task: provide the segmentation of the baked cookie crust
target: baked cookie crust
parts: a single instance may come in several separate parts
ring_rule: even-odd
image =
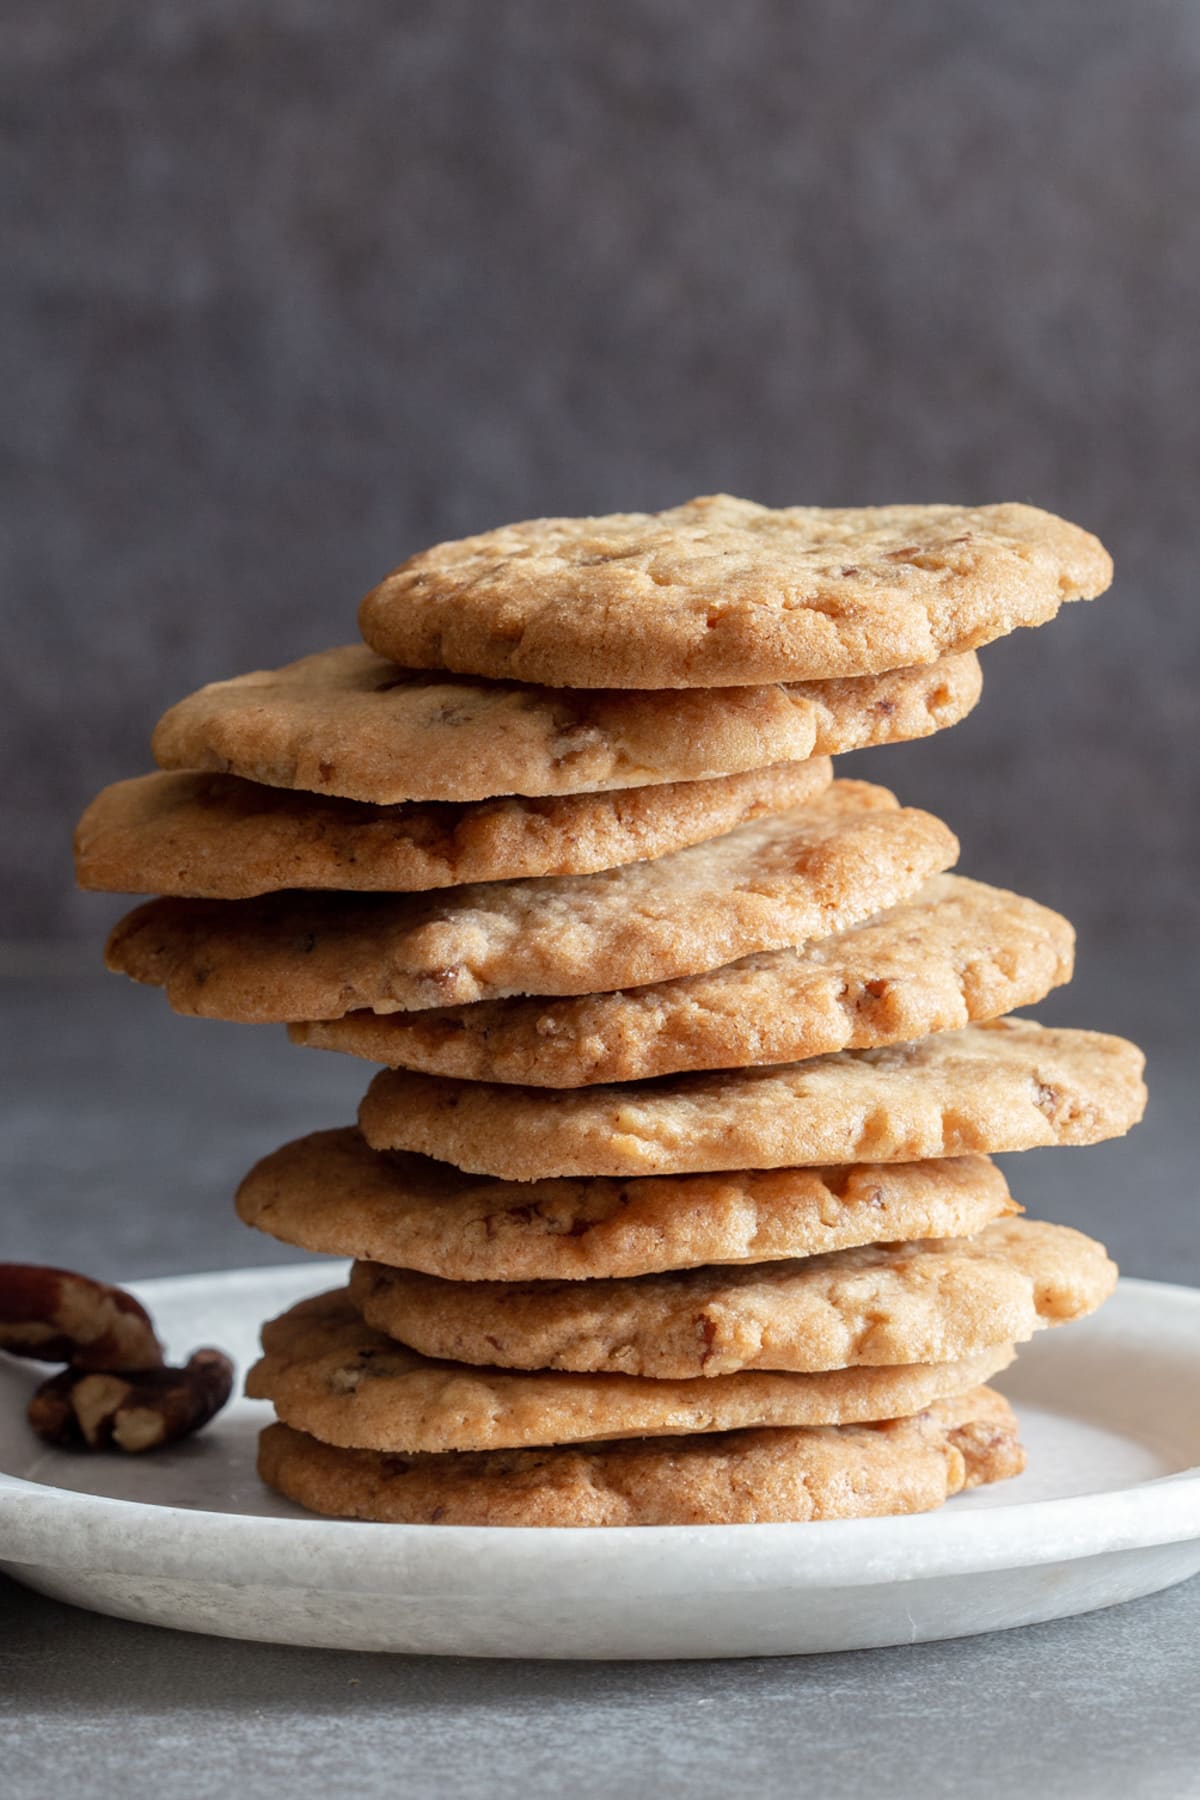
[[[716,970],[635,989],[559,999],[517,999],[409,1014],[356,1011],[339,1020],[292,1023],[288,1032],[295,1043],[352,1054],[373,1062],[461,1079],[560,1088],[642,1080],[685,1071],[756,1066],[913,1040],[998,1016],[1035,1002],[1072,976],[1074,931],[1066,919],[1031,900],[954,875],[941,875],[896,907],[801,949],[766,952]]]
[[[996,1345],[1026,1342],[1038,1329],[1088,1315],[1110,1296],[1118,1273],[1100,1244],[1067,1227],[1010,1217],[988,1225],[972,1239],[879,1244],[765,1265],[713,1266],[625,1280],[529,1283],[449,1282],[408,1270],[358,1262],[351,1273],[350,1298],[370,1325],[427,1356],[511,1368],[621,1374],[658,1379],[717,1377],[754,1369],[812,1372],[866,1365],[956,1362]]]
[[[470,804],[416,803],[391,808],[262,786],[234,776],[159,772],[104,788],[82,816],[75,834],[76,879],[83,889],[237,900],[289,889],[392,892],[424,891],[485,881],[590,873],[668,854],[816,799],[833,778],[829,758],[814,758],[709,780],[548,799],[506,798]]]
[[[329,1444],[404,1454],[433,1454],[655,1436],[683,1436],[718,1430],[873,1422],[917,1413],[939,1399],[956,1396],[988,1380],[1012,1361],[1013,1346],[993,1346],[975,1356],[952,1364],[843,1370],[819,1374],[780,1374],[756,1371],[709,1379],[650,1381],[628,1376],[514,1372],[431,1360],[401,1346],[365,1324],[342,1289],[306,1300],[263,1328],[263,1355],[247,1375],[247,1395],[272,1402],[281,1421]]]
[[[554,796],[717,777],[783,762],[923,737],[960,721],[980,698],[979,660],[970,652],[862,679],[657,693],[642,691],[571,691],[400,668],[359,644],[323,651],[278,669],[259,671],[210,684],[177,703],[161,718],[151,741],[155,760],[164,769],[229,773],[268,785],[388,805],[413,801],[472,802],[505,795]]]
[[[1098,539],[1052,514],[1022,505],[775,509],[717,494],[660,513],[530,520],[431,548],[405,561],[362,601],[358,623],[368,645],[401,663],[574,687],[681,688],[840,678],[928,663],[1051,619],[1064,601],[1096,597],[1111,582],[1112,562]]]
[[[863,1161],[908,1161],[976,1153],[990,1154],[1052,1144],[1088,1144],[1124,1134],[1140,1119],[1145,1103],[1142,1053],[1126,1040],[1093,1032],[1043,1027],[1025,1019],[1003,1019],[876,1050],[848,1051],[791,1064],[663,1078],[655,1082],[563,1091],[464,1082],[394,1070],[376,1075],[360,1107],[360,1129],[374,1148],[418,1151],[475,1172],[523,1182],[553,1176],[678,1174],[722,1169],[800,1167]]]
[[[399,1523],[533,1527],[572,1527],[789,1522],[931,1511],[959,1491],[1021,1473],[1024,1463],[1015,1417],[1002,1395],[982,1387],[955,1400],[939,1401],[914,1418],[869,1425],[728,1432],[675,1439],[634,1439],[606,1445],[409,1457],[331,1447],[281,1424],[270,1425],[260,1438],[259,1473],[267,1485],[299,1504],[324,1515]]]
[[[241,901],[162,899],[144,904],[116,925],[105,952],[109,968],[164,989],[177,1012],[249,1022],[282,1022],[340,1016],[351,1009],[415,1009],[524,993],[579,993],[656,981],[720,965],[751,952],[825,936],[905,897],[957,857],[957,840],[941,822],[915,809],[902,809],[887,789],[839,780],[814,801],[653,861],[587,875],[466,885],[429,895],[282,894]]]
[[[919,1162],[609,1180],[603,1178],[508,1182],[470,1175],[427,1157],[375,1152],[353,1128],[315,1133],[283,1146],[256,1164],[239,1185],[235,1204],[242,1222],[306,1250],[423,1271],[450,1281],[590,1280],[713,1264],[757,1263],[824,1253],[870,1242],[972,1236],[989,1222],[1017,1211],[1000,1170],[983,1156]]]

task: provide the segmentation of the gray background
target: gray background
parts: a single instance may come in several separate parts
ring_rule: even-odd
[[[1175,937],[1197,926],[1200,859],[1189,742],[1200,653],[1193,566],[1200,450],[1200,10],[1188,0],[875,0],[608,0],[592,5],[516,0],[8,0],[1,19],[5,279],[0,337],[6,776],[0,795],[4,933],[94,938],[113,908],[70,893],[69,823],[98,784],[144,767],[153,719],[192,685],[351,637],[356,598],[393,563],[430,540],[532,513],[657,506],[721,487],[775,503],[1027,498],[1078,518],[1110,542],[1120,570],[1112,595],[990,652],[983,709],[950,737],[874,764],[875,772],[946,814],[965,840],[964,866],[1061,905],[1098,936]]]
[[[396,560],[432,539],[534,512],[656,506],[719,487],[775,502],[1025,498],[1062,510],[1102,533],[1119,560],[1114,593],[988,651],[983,706],[952,735],[864,760],[862,768],[944,813],[964,839],[964,868],[1059,904],[1081,924],[1081,975],[1041,1016],[1127,1031],[1149,1047],[1153,1102],[1145,1127],[1118,1145],[1011,1159],[1009,1178],[1032,1212],[1095,1230],[1132,1274],[1200,1283],[1194,1190],[1198,886],[1194,735],[1200,636],[1192,586],[1200,446],[1200,9],[1184,0],[877,0],[576,0],[8,0],[0,16],[0,306],[5,780],[0,784],[3,1254],[129,1276],[279,1259],[285,1252],[235,1225],[228,1195],[249,1162],[295,1132],[348,1118],[365,1079],[359,1064],[289,1050],[280,1034],[173,1018],[160,998],[98,974],[99,935],[115,904],[70,892],[69,824],[97,785],[145,766],[148,731],[161,708],[198,682],[349,638],[357,595]],[[0,1583],[0,1728],[13,1800],[62,1795],[389,1794],[778,1795],[1185,1800],[1200,1792],[1199,1583],[1090,1619],[942,1646],[800,1661],[641,1667],[437,1663],[224,1644],[89,1618]]]

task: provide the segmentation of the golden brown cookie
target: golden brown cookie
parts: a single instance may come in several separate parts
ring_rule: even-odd
[[[953,875],[942,875],[897,907],[804,948],[762,953],[717,970],[631,990],[558,999],[514,999],[410,1014],[357,1011],[337,1020],[296,1023],[288,1028],[294,1042],[353,1054],[375,1062],[464,1079],[565,1088],[654,1077],[688,1070],[747,1067],[921,1038],[1032,1004],[1072,975],[1074,932],[1066,920],[1033,901]]]
[[[872,1161],[888,1162],[1023,1149],[1049,1144],[1087,1144],[1122,1135],[1140,1119],[1145,1103],[1141,1052],[1125,1040],[1096,1033],[1043,1027],[1024,1019],[1005,1019],[878,1050],[850,1051],[786,1065],[665,1078],[655,1082],[563,1091],[464,1082],[397,1070],[377,1074],[360,1106],[359,1125],[374,1148],[416,1151],[469,1170],[518,1181],[564,1176],[626,1176]]]
[[[773,509],[719,494],[660,513],[531,520],[425,550],[395,569],[361,604],[359,626],[370,646],[402,663],[575,687],[674,688],[837,678],[927,663],[1052,618],[1063,601],[1097,596],[1111,582],[1111,560],[1095,537],[1051,514],[1023,505]]]
[[[196,773],[154,773],[108,786],[91,803],[75,831],[76,875],[81,888],[238,900],[285,889],[420,891],[482,881],[592,872],[663,855],[720,835],[746,822],[813,801],[830,783],[833,765],[824,757],[709,780],[548,799],[508,798],[464,805],[433,803],[388,807],[267,787],[231,776]]]
[[[634,1275],[711,1263],[763,1262],[817,1254],[870,1242],[971,1236],[993,1220],[1017,1211],[999,1169],[984,1157],[962,1157],[908,1164],[869,1164],[611,1181],[603,1179],[511,1183],[471,1175],[424,1157],[374,1152],[355,1129],[322,1131],[285,1145],[255,1165],[238,1188],[236,1207],[244,1223],[308,1250],[415,1269],[453,1281],[573,1280]]]
[[[1118,1274],[1101,1245],[1066,1227],[1010,1217],[988,1225],[975,1238],[872,1245],[775,1264],[699,1268],[632,1279],[533,1283],[455,1282],[374,1263],[355,1264],[349,1294],[370,1325],[427,1356],[509,1368],[576,1371],[671,1379],[726,1376],[742,1370],[818,1371],[859,1366],[956,1362],[996,1345],[1025,1342],[1037,1329],[1087,1315],[1110,1295]]]
[[[388,805],[413,801],[473,802],[501,795],[552,796],[711,778],[783,762],[927,736],[964,718],[980,696],[979,660],[969,651],[922,667],[851,680],[670,693],[565,691],[400,669],[358,644],[327,650],[286,666],[210,684],[169,709],[152,737],[155,760],[165,769],[229,773],[269,785]]]
[[[271,1488],[313,1511],[334,1516],[397,1523],[559,1527],[779,1522],[901,1514],[932,1510],[958,1491],[1019,1474],[1025,1465],[1015,1418],[1002,1395],[982,1387],[954,1400],[941,1400],[913,1418],[872,1425],[765,1429],[668,1439],[632,1439],[605,1445],[406,1457],[330,1447],[281,1424],[270,1425],[260,1437],[259,1474]]]
[[[1012,1360],[1012,1346],[996,1346],[970,1359],[947,1365],[856,1369],[817,1374],[748,1373],[681,1381],[648,1381],[621,1375],[527,1374],[427,1360],[365,1325],[343,1289],[302,1302],[263,1328],[264,1354],[247,1375],[247,1395],[272,1402],[282,1422],[332,1445],[405,1454],[485,1450],[760,1427],[860,1423],[910,1415],[987,1381]]]
[[[580,993],[672,978],[765,949],[827,935],[906,896],[955,859],[958,844],[947,828],[928,814],[900,807],[887,790],[859,782],[835,782],[814,802],[659,859],[589,875],[477,884],[426,895],[280,894],[247,901],[159,900],[144,904],[115,926],[106,951],[108,967],[166,989],[170,1004],[179,1012],[251,1022],[333,1018],[355,1008],[414,1009],[521,993]]]

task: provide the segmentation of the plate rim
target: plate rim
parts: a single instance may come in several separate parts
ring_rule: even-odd
[[[164,1576],[229,1584],[230,1533],[254,1536],[256,1568],[263,1582],[310,1591],[359,1590],[401,1578],[407,1591],[461,1597],[486,1581],[490,1589],[570,1567],[574,1578],[604,1583],[614,1564],[659,1588],[680,1586],[702,1563],[709,1578],[714,1555],[728,1561],[737,1590],[786,1582],[791,1589],[857,1587],[1072,1562],[1103,1554],[1177,1544],[1200,1537],[1200,1470],[1197,1466],[1098,1494],[1055,1497],[955,1515],[942,1511],[903,1517],[830,1521],[769,1524],[545,1528],[404,1525],[305,1517],[276,1517],[166,1506],[48,1486],[0,1471],[0,1564]],[[139,1295],[161,1304],[199,1280],[237,1286],[337,1273],[337,1261],[322,1264],[282,1263],[154,1277],[128,1283]],[[1122,1276],[1117,1292],[1195,1314],[1200,1328],[1200,1287]]]

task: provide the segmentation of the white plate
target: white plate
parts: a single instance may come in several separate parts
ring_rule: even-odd
[[[253,1474],[254,1439],[269,1409],[239,1400],[201,1438],[149,1458],[74,1456],[40,1447],[25,1427],[21,1406],[36,1376],[7,1358],[0,1372],[0,1569],[45,1594],[108,1614],[212,1634],[308,1645],[496,1657],[621,1658],[749,1656],[858,1648],[971,1634],[1081,1613],[1158,1590],[1200,1571],[1200,1290],[1129,1280],[1093,1320],[1037,1337],[1001,1383],[1019,1408],[1031,1466],[1023,1477],[953,1501],[941,1512],[917,1517],[813,1524],[542,1531],[363,1524],[315,1519],[266,1492]],[[209,1341],[250,1360],[261,1320],[339,1279],[341,1267],[324,1263],[137,1283],[176,1355]]]

